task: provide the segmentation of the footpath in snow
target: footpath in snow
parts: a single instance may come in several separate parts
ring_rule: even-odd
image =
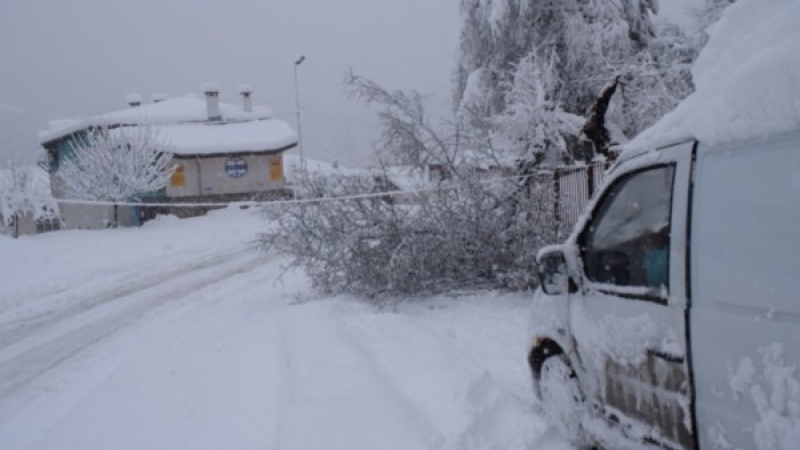
[[[136,229],[58,232],[15,240],[0,238],[0,449],[443,449],[570,449],[539,416],[525,363],[526,333],[529,297],[492,295],[429,299],[378,308],[354,299],[316,297],[301,272],[282,273],[281,258],[260,252],[252,242],[264,223],[248,211],[229,209],[191,220],[163,219]]]

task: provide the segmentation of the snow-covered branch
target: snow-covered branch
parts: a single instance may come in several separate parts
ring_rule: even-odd
[[[49,218],[57,208],[48,191],[44,186],[36,185],[42,180],[36,176],[35,171],[40,170],[37,167],[23,164],[17,159],[12,159],[7,162],[5,170],[0,170],[0,216],[6,225],[11,223],[17,215],[29,214],[35,218]]]
[[[350,74],[347,79],[353,95],[383,108],[379,114],[383,127],[383,146],[378,151],[378,160],[404,164],[426,193],[391,195],[379,198],[294,205],[282,211],[268,210],[264,213],[274,223],[261,239],[264,245],[289,255],[293,265],[304,267],[318,289],[330,292],[344,292],[373,297],[443,292],[455,289],[493,288],[525,289],[535,285],[535,256],[540,247],[553,242],[557,224],[554,215],[552,178],[527,177],[524,183],[509,177],[516,170],[514,158],[505,158],[495,150],[487,133],[479,127],[464,127],[458,120],[435,129],[428,121],[421,96],[413,92],[389,92],[372,81]],[[388,189],[390,175],[397,167],[383,167],[374,177],[316,176],[301,180],[300,191],[312,196],[340,196]],[[437,180],[427,176],[433,164],[445,170]]]
[[[135,127],[103,128],[94,130],[90,136],[83,141],[74,141],[70,154],[62,162],[56,174],[67,194],[77,199],[121,201],[132,199],[138,194],[158,191],[166,186],[173,170],[170,166],[171,156],[158,150],[165,145],[159,139],[157,130],[148,126],[133,126]]]

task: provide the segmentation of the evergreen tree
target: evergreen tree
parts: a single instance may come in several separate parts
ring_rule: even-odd
[[[689,41],[678,28],[655,24],[651,16],[657,12],[656,0],[462,0],[461,9],[463,21],[459,57],[455,71],[454,107],[459,116],[474,122],[481,119],[494,126],[494,138],[503,138],[501,147],[522,157],[532,150],[567,155],[570,147],[579,153],[576,157],[584,160],[591,157],[591,152],[581,152],[571,133],[575,116],[585,117],[604,85],[620,76],[620,88],[609,105],[609,114],[625,135],[633,136],[670,109],[692,89],[688,66],[695,56]],[[544,105],[558,115],[563,112],[572,116],[568,121],[529,112]],[[565,135],[566,139],[532,138],[537,129],[551,137],[554,132]],[[527,126],[529,135],[524,140],[514,128],[504,125]],[[545,90],[533,96],[527,86],[540,85]],[[538,160],[554,161],[551,155]],[[530,77],[548,78],[534,82]]]

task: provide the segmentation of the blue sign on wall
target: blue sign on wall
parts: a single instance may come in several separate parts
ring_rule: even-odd
[[[248,167],[247,162],[243,158],[239,157],[231,157],[225,164],[226,173],[230,176],[234,178],[238,178],[243,177],[247,173]]]

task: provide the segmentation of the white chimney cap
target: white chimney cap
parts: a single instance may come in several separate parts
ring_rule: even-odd
[[[141,103],[142,97],[139,93],[130,93],[125,96],[125,98],[128,104],[135,103]]]
[[[154,93],[151,98],[154,103],[157,103],[165,100],[169,100],[171,97],[171,95],[167,93]]]
[[[202,92],[206,94],[213,93],[217,93],[217,95],[220,91],[220,87],[218,83],[206,83],[202,85]]]
[[[242,84],[240,85],[239,86],[239,93],[244,95],[247,94],[252,94],[253,91],[253,87],[249,84]]]

